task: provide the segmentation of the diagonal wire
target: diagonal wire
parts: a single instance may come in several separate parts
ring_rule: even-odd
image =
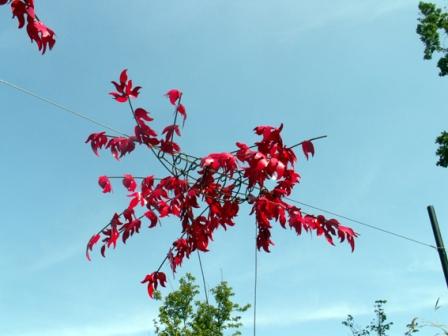
[[[205,278],[203,267],[199,250],[197,250],[197,254],[199,262],[201,272],[203,283],[205,296],[207,305],[209,304],[207,289]]]
[[[294,203],[308,207],[318,211],[326,213],[346,220],[372,229],[400,238],[431,248],[437,249],[437,247],[431,244],[426,243],[409,237],[404,235],[393,232],[361,221],[336,213],[335,212],[318,207],[302,202],[286,197],[286,199]]]
[[[17,85],[4,80],[0,78],[0,83],[15,89],[21,92],[40,100],[56,107],[78,117],[86,120],[92,123],[102,127],[120,135],[127,136],[127,135],[101,122],[99,122],[81,113],[75,111],[47,98],[41,96],[31,91]]]

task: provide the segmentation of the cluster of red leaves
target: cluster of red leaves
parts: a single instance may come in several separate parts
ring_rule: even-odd
[[[333,236],[338,236],[342,243],[346,238],[353,251],[355,234],[353,230],[339,224],[337,220],[333,219],[328,220],[323,216],[303,215],[300,209],[286,202],[285,198],[289,196],[300,178],[294,167],[296,156],[292,149],[284,145],[281,135],[283,125],[277,128],[270,126],[259,126],[254,129],[256,134],[262,136],[262,140],[255,144],[256,150],[252,150],[247,144],[237,143],[239,149],[236,154],[238,159],[242,164],[244,175],[248,180],[248,187],[260,191],[257,197],[250,197],[253,205],[251,214],[255,214],[258,227],[257,245],[258,249],[262,248],[267,252],[273,243],[271,239],[271,221],[277,221],[285,229],[286,222],[299,236],[303,230],[308,231],[315,231],[318,236],[323,234],[329,243],[333,244]],[[301,146],[307,160],[310,154],[314,155],[314,147],[311,141],[304,141]],[[265,182],[269,179],[276,181],[276,185],[270,191],[265,186]]]
[[[115,81],[110,82],[115,86],[116,90],[115,92],[111,92],[110,95],[112,95],[116,101],[122,103],[127,102],[131,98],[137,98],[139,94],[140,86],[134,87],[133,86],[132,80],[128,80],[127,70],[126,69],[122,71],[119,80],[120,84]]]
[[[55,32],[40,21],[35,13],[34,0],[0,0],[0,5],[10,4],[13,17],[17,18],[19,30],[26,25],[26,30],[32,42],[36,42],[39,50],[43,55],[47,49],[52,49],[55,43]]]
[[[162,272],[153,272],[153,273],[146,275],[146,277],[140,282],[143,283],[148,283],[147,287],[149,296],[152,298],[153,296],[154,290],[157,289],[157,288],[159,284],[164,287],[166,286],[166,275]]]
[[[134,109],[130,100],[138,96],[140,87],[134,87],[125,70],[120,74],[120,83],[112,82],[118,91],[110,93],[120,103],[128,101],[136,123],[134,135],[126,137],[110,137],[103,132],[91,134],[87,139],[96,155],[101,148],[109,149],[116,160],[135,149],[135,144],[148,146],[160,161],[160,154],[172,156],[172,165],[169,176],[159,179],[152,176],[139,177],[139,184],[131,174],[125,174],[122,178],[122,183],[129,193],[130,201],[123,212],[114,214],[109,224],[98,233],[92,236],[87,246],[87,257],[90,261],[89,251],[101,240],[101,254],[105,257],[105,249],[115,247],[120,236],[124,244],[135,233],[139,233],[143,219],[147,219],[147,227],[153,228],[165,217],[172,216],[177,217],[182,225],[181,237],[173,243],[166,257],[173,272],[196,250],[206,252],[216,230],[235,225],[234,219],[238,215],[240,204],[246,202],[252,205],[252,212],[255,216],[258,229],[257,247],[268,252],[273,243],[271,239],[272,222],[279,222],[284,229],[287,225],[299,235],[304,231],[315,231],[318,237],[322,235],[333,245],[333,237],[337,237],[341,242],[347,240],[353,251],[356,234],[351,228],[340,225],[337,220],[303,213],[299,208],[288,203],[287,198],[301,178],[293,166],[297,159],[292,147],[285,146],[281,136],[283,125],[277,128],[270,126],[258,126],[253,131],[262,138],[252,146],[242,143],[237,143],[237,150],[233,152],[213,153],[199,160],[193,177],[190,172],[180,171],[175,169],[177,159],[181,158],[179,146],[173,140],[175,135],[180,136],[180,129],[176,122],[178,114],[186,118],[185,108],[181,103],[182,93],[178,90],[169,90],[166,95],[170,102],[175,108],[174,123],[164,128],[161,138],[157,138],[157,133],[147,125],[153,120],[145,109],[141,108]],[[142,283],[146,283],[150,297],[158,285],[165,286],[166,276],[160,270],[164,262],[156,271],[146,276]],[[108,177],[102,176],[97,181],[105,194],[112,191],[111,183]],[[301,143],[304,156],[314,155],[314,147],[311,141],[305,141]],[[275,181],[275,186],[269,189],[266,185],[268,180]]]

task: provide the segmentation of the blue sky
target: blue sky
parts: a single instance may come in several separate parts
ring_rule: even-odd
[[[182,137],[182,149],[196,155],[234,149],[235,141],[254,142],[253,126],[285,123],[284,138],[289,145],[324,133],[328,138],[317,143],[315,156],[311,161],[300,160],[297,167],[303,179],[293,195],[295,199],[434,244],[425,206],[435,205],[446,244],[448,239],[447,170],[436,166],[434,137],[447,127],[446,98],[447,80],[438,77],[435,62],[422,61],[422,46],[415,33],[418,1],[383,0],[253,1],[75,1],[35,1],[38,15],[58,33],[55,49],[42,57],[11,18],[9,8],[1,7],[0,49],[1,55],[0,78],[22,86],[126,132],[133,126],[128,110],[110,99],[110,80],[115,79],[123,68],[128,68],[130,76],[143,87],[139,103],[152,111],[158,129],[170,121],[173,113],[162,93],[173,87],[182,89],[189,116]],[[154,230],[146,230],[102,259],[97,250],[91,263],[85,260],[84,247],[90,236],[126,203],[126,193],[117,183],[113,195],[103,195],[97,185],[97,176],[128,173],[164,175],[163,169],[150,154],[142,149],[118,163],[105,153],[97,159],[84,141],[88,134],[102,129],[4,86],[0,86],[2,138],[0,142],[2,187],[0,194],[2,209],[0,244],[0,336],[134,336],[153,335],[152,319],[156,316],[158,304],[148,299],[140,280],[156,268],[180,227],[173,220]],[[342,220],[361,234],[353,255],[347,245],[328,246],[324,240],[275,228],[272,254],[259,254],[258,335],[349,335],[340,323],[349,312],[362,324],[369,323],[374,299],[388,299],[387,310],[398,334],[414,316],[447,323],[448,296],[436,251]],[[239,303],[252,302],[253,274],[253,219],[244,207],[234,229],[218,234],[203,260],[208,286],[214,286],[222,276],[234,287]],[[176,288],[176,279],[186,271],[200,276],[196,257],[186,262],[170,286]],[[244,316],[244,334],[251,334],[251,312]],[[432,308],[439,296],[442,308],[435,313]]]

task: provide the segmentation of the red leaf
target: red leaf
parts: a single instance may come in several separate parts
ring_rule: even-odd
[[[144,120],[147,121],[153,121],[153,118],[150,117],[148,112],[145,109],[141,108],[137,108],[134,113],[135,117],[137,120],[139,124],[144,124]]]
[[[122,214],[123,214],[123,216],[128,222],[132,221],[134,216],[135,216],[134,210],[132,208],[128,208],[124,210]],[[118,225],[122,224],[120,223],[118,219],[119,217],[117,213],[116,215],[115,213],[114,218],[117,218],[118,221]]]
[[[156,275],[159,282],[162,287],[166,287],[166,277],[165,273],[161,272],[157,272]]]
[[[156,226],[158,221],[158,219],[156,215],[153,211],[149,210],[145,213],[145,217],[146,217],[151,221],[151,225],[150,223],[149,228],[152,228]]]
[[[157,288],[159,284],[164,287],[165,287],[166,283],[166,277],[165,273],[161,272],[154,272],[154,273],[146,275],[146,277],[141,281],[142,285],[143,283],[147,283],[147,287],[148,293],[151,298],[153,298],[154,290],[157,289]]]
[[[134,192],[137,186],[137,184],[133,176],[129,174],[125,174],[123,179],[122,182],[125,188],[127,188],[128,191],[133,192]]]
[[[95,154],[95,155],[99,156],[98,151],[98,149],[100,149],[106,145],[107,143],[107,137],[105,134],[105,132],[102,132],[98,133],[94,133],[90,135],[89,136],[85,142],[86,143],[90,142],[91,144],[92,149]]]
[[[93,246],[99,241],[100,237],[100,235],[98,234],[94,234],[90,239],[87,245],[86,252],[86,256],[89,261],[91,261],[91,259],[88,252],[93,250]]]
[[[108,193],[112,191],[112,189],[110,181],[108,177],[106,176],[100,176],[98,180],[98,183],[103,190],[103,193]]]
[[[135,137],[118,137],[114,138],[111,138],[108,143],[107,142],[106,148],[110,149],[111,152],[114,158],[118,160],[125,155],[131,152],[135,149],[135,145],[134,141],[136,140]]]
[[[122,71],[120,75],[120,82],[121,84],[125,84],[127,82],[128,78],[127,73],[127,69],[126,69],[122,70]]]
[[[127,196],[132,197],[132,199],[128,207],[128,209],[133,209],[140,203],[141,206],[144,206],[146,202],[145,198],[143,198],[141,193],[137,192],[136,192],[129,195]]]
[[[187,117],[186,112],[185,106],[183,104],[179,104],[177,108],[177,112],[183,117],[183,126],[185,123],[185,121]]]
[[[170,141],[174,135],[175,132],[179,137],[181,133],[180,134],[179,126],[174,124],[173,124],[164,128],[164,129],[162,132],[162,134],[166,134],[166,138],[165,136],[166,141]]]
[[[178,144],[174,142],[170,141],[161,140],[160,143],[160,147],[161,151],[162,151],[169,154],[175,154],[179,152],[180,150],[180,148]]]
[[[177,104],[176,103],[180,98],[182,94],[181,91],[180,91],[176,89],[171,89],[164,95],[167,96],[169,99],[171,104],[173,105]]]
[[[39,50],[44,54],[47,49],[52,49],[55,43],[55,36],[54,31],[47,27],[45,24],[38,20],[34,10],[34,0],[14,0],[9,2],[11,2],[11,8],[13,17],[17,18],[18,24],[19,29],[24,27],[26,21],[27,23],[26,30],[32,42],[36,42]],[[9,1],[1,0],[0,5],[5,5]]]
[[[315,152],[313,143],[310,141],[304,141],[302,144],[302,149],[304,153],[305,157],[306,155],[307,160],[309,159],[309,155],[310,153],[313,157]]]
[[[110,233],[110,237],[107,242],[107,247],[110,247],[112,244],[115,250],[116,247],[116,244],[120,234],[119,233],[116,229],[112,228],[112,229]]]
[[[104,258],[105,257],[105,253],[106,245],[102,245],[101,250],[101,254]]]
[[[141,87],[138,86],[134,88],[131,86],[133,85],[132,80],[128,80],[127,69],[124,69],[120,74],[119,80],[120,84],[114,81],[112,83],[117,91],[115,92],[110,92],[110,96],[111,94],[117,102],[123,103],[129,100],[129,98],[137,98]]]

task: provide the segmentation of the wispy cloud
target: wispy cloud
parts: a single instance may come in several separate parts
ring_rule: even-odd
[[[323,307],[315,307],[311,306],[304,308],[291,307],[288,309],[276,309],[260,311],[257,317],[257,324],[261,327],[286,327],[304,323],[320,321],[337,320],[342,321],[350,314],[358,316],[372,315],[373,311],[372,302],[367,305],[359,305],[346,302],[339,302]],[[415,297],[422,297],[420,292],[415,296],[410,292],[399,302],[389,302],[386,307],[387,313],[396,314],[417,312],[423,309],[430,309],[434,307],[435,301],[438,297],[434,291],[427,289],[425,293],[426,300],[416,300]],[[243,322],[245,326],[250,326],[253,322],[251,318],[244,318]],[[448,296],[440,296],[440,302],[447,302]]]
[[[431,259],[421,259],[415,260],[409,264],[407,268],[405,269],[409,272],[440,272],[441,270],[441,266],[439,261],[435,258]]]
[[[133,336],[148,335],[153,328],[152,325],[152,318],[153,314],[131,314],[127,315],[135,317],[126,320],[126,319],[115,318],[112,323],[100,323],[93,325],[59,326],[50,328],[20,331],[10,334],[12,336],[80,336],[78,335],[87,336]]]
[[[53,267],[66,261],[78,255],[82,255],[82,251],[81,246],[77,245],[75,246],[67,247],[67,248],[55,251],[37,259],[29,268],[28,271],[33,272],[41,271]]]
[[[320,308],[314,307],[310,307],[306,309],[295,309],[293,308],[285,310],[281,310],[275,309],[271,311],[262,311],[257,316],[257,324],[261,327],[277,327],[281,326],[283,327],[308,322],[328,320],[342,320],[349,314],[356,312],[357,315],[370,314],[371,308],[367,306],[357,306],[344,302],[338,303],[325,307]],[[249,318],[242,321],[246,325],[250,325],[253,321]]]
[[[325,2],[319,6],[319,4],[312,4],[312,7],[300,11],[305,14],[298,17],[296,26],[281,33],[283,36],[282,41],[286,42],[304,32],[321,28],[334,24],[338,24],[342,21],[354,24],[370,22],[384,16],[411,6],[417,6],[417,2],[407,0],[385,1],[352,1],[346,0],[330,5]]]

